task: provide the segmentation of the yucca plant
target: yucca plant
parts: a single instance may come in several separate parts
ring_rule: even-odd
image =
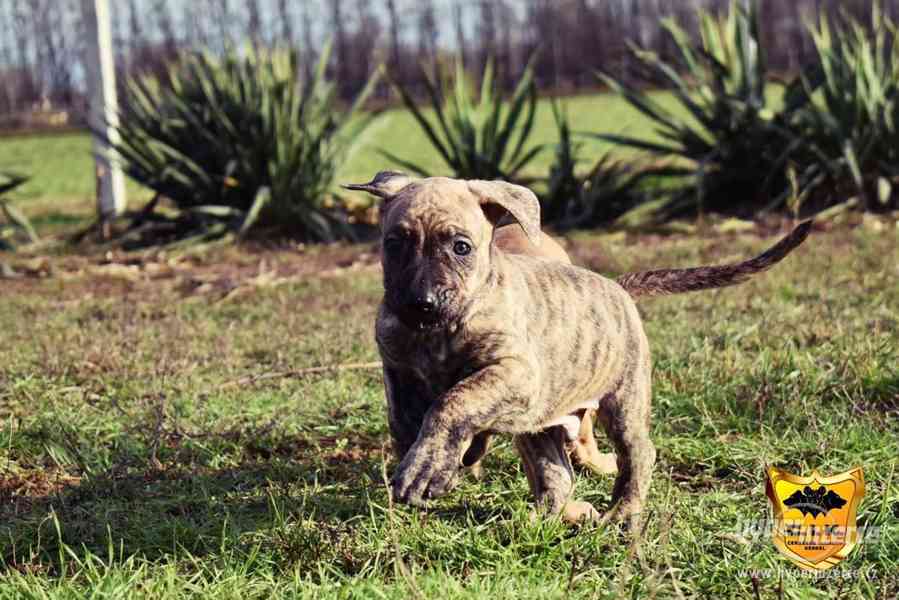
[[[542,220],[546,223],[550,223],[559,228],[592,227],[609,223],[628,210],[640,203],[642,199],[638,184],[640,175],[612,158],[610,153],[603,154],[588,173],[579,173],[579,165],[585,160],[583,156],[584,143],[574,137],[564,106],[556,100],[551,105],[556,126],[558,140],[554,148],[555,159],[550,167],[546,193],[540,196]]]
[[[582,161],[583,142],[576,140],[572,132],[565,107],[558,101],[554,100],[551,105],[557,133],[557,140],[554,150],[554,160],[550,167],[546,193],[540,197],[541,205],[541,217],[544,222],[553,223],[565,220],[570,214],[582,191],[584,178],[577,173],[578,166]]]
[[[798,175],[807,193],[819,206],[840,203],[852,197],[859,197],[867,209],[884,209],[897,205],[897,195],[893,190],[899,182],[899,42],[896,24],[883,12],[880,2],[874,2],[870,25],[866,26],[846,14],[842,16],[840,26],[832,29],[826,15],[810,28],[819,62],[812,71],[796,79],[785,94],[785,103],[794,113],[795,126],[805,142],[802,155],[798,162]]]
[[[29,177],[8,173],[0,173],[0,214],[4,216],[4,221],[0,221],[0,250],[13,250],[22,243],[33,243],[39,240],[36,232],[27,217],[7,201],[4,196],[27,181]]]
[[[682,64],[668,64],[652,52],[632,48],[649,81],[662,82],[670,89],[681,111],[668,110],[639,88],[620,83],[607,74],[600,75],[604,82],[654,123],[658,140],[606,134],[592,134],[602,139],[648,152],[654,155],[679,160],[680,167],[669,168],[658,174],[677,178],[671,197],[660,206],[660,216],[667,218],[683,214],[714,210],[738,213],[750,213],[771,203],[771,197],[786,197],[785,165],[799,143],[772,107],[766,95],[767,67],[759,36],[758,10],[755,1],[745,8],[732,2],[727,14],[719,16],[699,10],[700,38],[696,42],[672,19],[663,20],[663,27],[676,44]]]
[[[605,152],[595,163],[584,179],[575,208],[563,223],[563,227],[576,228],[590,228],[613,224],[622,215],[646,202],[647,194],[644,188],[644,180],[658,171],[639,168],[614,158],[611,152]]]
[[[505,102],[495,79],[493,61],[487,61],[481,83],[479,98],[475,98],[460,60],[455,61],[455,76],[451,80],[446,71],[440,68],[432,75],[423,70],[425,87],[428,95],[428,106],[434,111],[433,119],[426,116],[407,89],[394,81],[394,86],[406,106],[454,176],[469,179],[515,179],[523,168],[541,151],[541,146],[527,147],[527,141],[533,129],[537,100],[532,61],[525,68],[510,99]],[[382,149],[385,156],[397,164],[422,176],[430,175],[426,169],[413,161]]]
[[[373,77],[348,110],[339,106],[335,86],[325,75],[330,45],[322,52],[317,67],[308,79],[303,77],[298,55],[294,52],[247,48],[243,52],[229,51],[222,59],[205,53],[184,56],[163,78],[147,77],[128,81],[119,128],[121,142],[115,145],[128,175],[170,201],[180,210],[179,221],[217,235],[229,230],[245,233],[254,225],[274,225],[314,241],[326,241],[349,235],[349,231],[329,202],[336,174],[370,117],[358,114],[374,82]]]

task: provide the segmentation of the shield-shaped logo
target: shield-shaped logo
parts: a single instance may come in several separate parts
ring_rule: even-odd
[[[862,469],[858,467],[844,473],[824,478],[815,470],[810,477],[801,477],[774,467],[769,467],[766,493],[772,505],[774,516],[773,541],[778,550],[797,565],[809,570],[823,570],[837,564],[847,556],[858,541],[859,534],[856,524],[856,512],[865,490]]]

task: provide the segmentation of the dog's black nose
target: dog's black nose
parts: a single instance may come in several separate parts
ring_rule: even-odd
[[[425,314],[429,314],[435,312],[437,308],[437,296],[432,291],[425,294],[416,296],[411,304],[411,307],[418,312]]]

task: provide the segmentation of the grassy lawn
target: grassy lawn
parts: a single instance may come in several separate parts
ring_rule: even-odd
[[[486,479],[466,482],[427,511],[389,505],[383,478],[396,465],[389,452],[382,385],[372,333],[381,282],[373,245],[314,247],[252,245],[134,254],[0,255],[22,277],[0,282],[0,598],[126,597],[165,598],[527,598],[532,597],[895,598],[899,586],[899,227],[873,219],[865,226],[817,233],[780,267],[739,288],[649,301],[641,304],[655,359],[653,437],[659,453],[645,529],[633,540],[612,527],[572,529],[553,521],[532,521],[526,480],[509,439],[500,440],[486,462]],[[847,578],[810,579],[780,556],[769,539],[745,535],[744,524],[768,516],[763,472],[772,463],[802,474],[864,468],[867,492],[858,514],[862,524],[880,528],[880,537],[857,548],[836,573],[861,572]],[[0,168],[34,176],[14,197],[43,233],[70,230],[92,218],[93,169],[88,135],[70,135],[0,139]],[[655,267],[706,264],[747,256],[772,242],[753,234],[682,237],[580,233],[565,240],[577,263],[607,274]],[[441,173],[442,164],[407,112],[383,112],[366,132],[339,179],[359,182],[391,165],[376,152],[380,146]],[[613,95],[593,95],[566,100],[574,129],[647,135],[648,122]],[[581,476],[575,494],[603,509],[610,499],[612,478]],[[545,100],[538,113],[533,144],[555,141],[555,126]],[[533,164],[531,175],[544,176],[553,154],[547,150]],[[360,368],[299,374],[306,367],[349,364]],[[128,184],[134,206],[149,195]],[[594,156],[606,148],[590,143]]]
[[[280,377],[284,372],[309,366],[377,361],[372,328],[381,285],[371,246],[264,250],[243,246],[184,256],[167,254],[10,260],[28,278],[0,283],[0,470],[0,598],[124,597],[167,598],[523,598],[700,597],[723,598],[894,598],[899,592],[899,252],[899,235],[892,225],[881,232],[865,227],[816,234],[783,265],[738,288],[642,303],[655,361],[653,438],[659,451],[645,531],[638,546],[613,528],[572,530],[554,521],[530,521],[527,482],[507,438],[488,456],[485,481],[467,481],[428,511],[388,506],[381,469],[395,466],[388,453],[381,374],[372,368]],[[780,556],[769,540],[741,536],[740,523],[767,515],[763,470],[772,463],[806,475],[814,468],[828,474],[863,465],[868,491],[859,511],[860,523],[882,527],[880,540],[860,546],[839,568],[863,570],[860,578],[811,580]],[[567,242],[578,263],[606,273],[735,259],[760,249],[772,241],[749,235],[696,239],[578,235]],[[577,495],[602,507],[610,498],[612,479],[585,475],[578,480]],[[780,569],[752,581],[751,569]]]

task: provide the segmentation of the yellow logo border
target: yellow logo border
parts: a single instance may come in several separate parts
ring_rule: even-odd
[[[858,543],[859,537],[856,520],[858,507],[865,493],[865,485],[862,467],[858,466],[845,472],[825,477],[815,470],[807,477],[796,475],[777,467],[769,466],[766,470],[766,494],[771,504],[774,516],[773,542],[778,551],[801,568],[809,570],[824,570],[834,566],[846,558]],[[856,485],[848,510],[847,531],[846,540],[841,548],[834,553],[816,562],[811,562],[796,554],[788,548],[784,540],[783,530],[784,512],[783,506],[774,489],[778,480],[800,485],[808,485],[814,483],[821,485],[831,485],[847,481],[852,480]]]

